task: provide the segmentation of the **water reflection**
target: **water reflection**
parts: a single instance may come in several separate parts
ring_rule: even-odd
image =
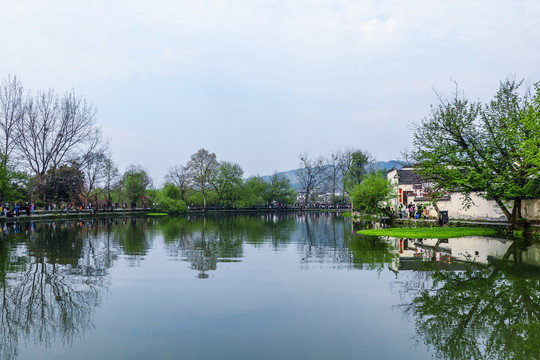
[[[427,261],[422,257],[422,271],[415,272],[404,281],[398,282],[396,286],[404,302],[401,306],[406,314],[413,318],[416,325],[416,340],[432,347],[439,359],[529,359],[538,357],[540,346],[540,274],[537,268],[532,267],[523,261],[530,262],[530,252],[537,252],[537,246],[529,246],[524,242],[500,241],[496,239],[478,238],[468,238],[444,243],[435,242],[429,252],[436,253],[442,243],[447,251],[451,252],[461,271],[451,271],[441,268],[438,261]],[[481,251],[487,252],[483,256]]]
[[[43,224],[36,230],[33,223],[23,225],[17,224],[4,229],[0,252],[0,342],[0,356],[3,360],[17,357],[21,339],[26,343],[31,341],[48,345],[59,338],[65,345],[70,345],[75,338],[91,328],[94,311],[101,301],[101,293],[105,290],[106,264],[103,260],[106,251],[101,242],[92,237],[84,236],[76,223]],[[9,237],[11,231],[15,236]]]
[[[350,220],[329,213],[307,214],[262,214],[239,216],[101,219],[97,220],[49,223],[4,224],[0,244],[0,359],[16,359],[21,343],[40,343],[46,345],[59,341],[68,347],[85,332],[94,327],[94,316],[108,291],[111,269],[125,261],[132,271],[142,267],[155,248],[163,248],[169,262],[174,261],[185,268],[192,281],[212,288],[213,280],[208,280],[220,271],[220,264],[233,263],[240,265],[249,249],[278,254],[293,249],[292,254],[297,256],[299,270],[322,269],[350,270],[352,275],[357,270],[387,272],[394,281],[389,296],[394,296],[400,308],[415,325],[417,343],[429,345],[437,359],[530,359],[540,348],[540,253],[540,246],[511,240],[475,237],[460,239],[400,239],[381,237],[355,236]],[[280,267],[279,259],[274,266]]]

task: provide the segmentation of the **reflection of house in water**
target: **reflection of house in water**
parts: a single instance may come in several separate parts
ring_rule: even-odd
[[[509,240],[483,237],[468,237],[464,238],[442,239],[394,239],[395,243],[395,251],[399,254],[389,268],[396,273],[401,270],[417,270],[428,269],[425,265],[426,260],[430,262],[430,268],[434,267],[443,270],[458,270],[467,268],[470,269],[471,264],[481,266],[486,265],[492,260],[501,260],[514,241]],[[540,267],[540,245],[535,245],[528,248],[525,252],[521,253],[521,260],[523,264]]]

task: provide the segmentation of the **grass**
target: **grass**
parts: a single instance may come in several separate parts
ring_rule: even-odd
[[[169,214],[165,213],[147,213],[148,216],[166,216]]]
[[[361,230],[356,233],[366,235],[387,236],[401,238],[456,238],[470,236],[489,236],[497,234],[497,230],[486,228],[456,227],[446,227],[444,228],[438,227],[432,228],[393,228],[379,229]]]
[[[341,215],[345,217],[351,217],[352,213],[350,212],[343,212]]]

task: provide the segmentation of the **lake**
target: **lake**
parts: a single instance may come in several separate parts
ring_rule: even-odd
[[[3,227],[0,258],[1,313],[0,359],[409,359],[536,359],[540,354],[540,246],[496,238],[428,239],[418,240],[358,236],[350,219],[330,213],[287,214],[267,213],[254,215],[206,216],[100,219],[92,221],[10,224]]]

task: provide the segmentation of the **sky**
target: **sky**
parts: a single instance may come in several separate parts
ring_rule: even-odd
[[[143,166],[159,187],[170,166],[186,164],[192,154],[203,148],[215,153],[219,161],[231,161],[241,165],[247,176],[297,169],[301,152],[311,156],[326,155],[338,149],[357,148],[369,151],[375,159],[383,161],[400,158],[402,151],[412,144],[414,123],[429,115],[430,105],[438,102],[436,93],[451,95],[457,82],[467,98],[486,101],[495,94],[500,82],[508,78],[525,80],[526,85],[540,81],[540,3],[536,0],[443,1],[299,0],[272,1],[110,0],[0,0],[0,81],[15,75],[27,90],[55,89],[59,94],[73,89],[97,108],[96,122],[109,140],[113,158],[122,173],[130,164]]]

